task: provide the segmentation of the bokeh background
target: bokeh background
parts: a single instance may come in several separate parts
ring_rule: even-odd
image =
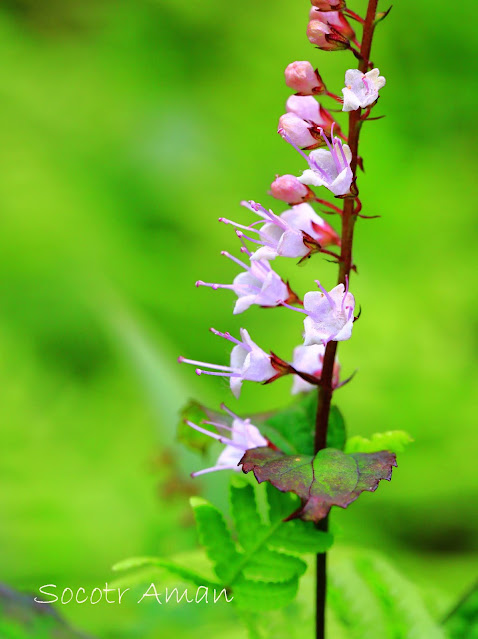
[[[187,474],[206,463],[175,444],[178,408],[191,396],[215,405],[227,398],[231,407],[245,413],[284,405],[292,381],[285,378],[266,388],[246,383],[240,403],[232,398],[222,380],[195,376],[192,368],[176,365],[177,354],[218,362],[226,357],[227,345],[207,332],[209,325],[236,333],[244,324],[258,343],[288,359],[300,338],[300,318],[286,310],[254,310],[232,318],[232,294],[194,288],[195,279],[227,282],[237,270],[218,253],[238,248],[232,229],[215,222],[220,214],[245,222],[249,215],[237,205],[243,197],[274,205],[266,192],[275,173],[300,173],[303,161],[275,132],[288,93],[282,71],[291,60],[309,59],[318,66],[331,91],[340,92],[344,70],[355,63],[347,52],[328,54],[315,50],[304,37],[309,7],[307,0],[226,3],[220,1],[140,0],[118,3],[111,0],[5,0],[0,8],[0,210],[0,515],[1,581],[18,590],[37,591],[41,584],[91,588],[113,579],[112,564],[131,555],[156,554],[167,556],[197,547],[187,496],[196,491],[225,504],[227,476],[218,474],[193,483]],[[387,117],[364,126],[361,146],[366,172],[359,181],[366,214],[383,217],[357,224],[355,255],[359,270],[352,287],[363,310],[352,340],[339,348],[344,375],[360,369],[355,379],[337,395],[351,435],[398,429],[408,430],[416,442],[401,456],[392,481],[333,517],[339,534],[336,552],[348,547],[378,548],[443,614],[474,582],[478,552],[476,396],[476,155],[470,142],[476,119],[471,71],[477,44],[463,23],[477,17],[473,0],[462,0],[459,20],[444,3],[400,1],[377,31],[372,58],[388,80],[376,112]],[[100,605],[60,606],[60,611],[74,626],[103,639],[191,636],[200,629],[212,636],[244,636],[231,611]],[[331,287],[336,269],[318,256],[302,268],[279,264],[301,293],[318,277]],[[366,2],[358,0],[351,7],[360,13]]]

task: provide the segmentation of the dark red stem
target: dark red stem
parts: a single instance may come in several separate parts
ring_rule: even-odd
[[[327,346],[324,357],[321,378],[321,383],[318,390],[319,398],[316,418],[315,441],[315,453],[327,446],[327,431],[333,391],[332,384],[334,364],[338,343],[332,340]],[[346,279],[350,277],[353,264],[352,253],[354,227],[357,216],[354,210],[356,198],[345,198],[342,217],[341,255],[339,265],[338,284],[346,284]],[[316,606],[316,639],[325,639],[326,570],[326,556],[324,553],[317,555]],[[360,52],[361,56],[358,67],[362,73],[366,73],[368,69],[378,0],[369,0],[366,16],[363,25],[363,34]],[[351,167],[354,177],[356,176],[361,117],[361,109],[349,112],[349,121],[348,143],[352,154]],[[325,518],[319,527],[323,530],[327,530],[328,524]]]

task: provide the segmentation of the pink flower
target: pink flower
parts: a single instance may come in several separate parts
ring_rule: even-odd
[[[312,192],[308,187],[304,185],[293,175],[285,174],[287,175],[277,176],[276,178],[272,183],[270,193],[273,197],[289,204],[297,204],[302,202],[310,196]]]
[[[259,229],[253,228],[252,224],[248,226],[241,225],[221,217],[220,221],[245,230],[249,233],[258,233],[258,239],[250,237],[242,231],[236,231],[238,236],[262,246],[251,256],[251,260],[271,260],[279,256],[295,258],[302,258],[326,245],[339,244],[340,240],[336,232],[323,219],[318,216],[310,205],[305,203],[294,206],[279,216],[256,202],[241,202],[247,208],[265,220],[263,226]],[[260,221],[253,224],[260,224]]]
[[[302,155],[309,165],[310,168],[303,172],[302,176],[298,178],[301,183],[313,186],[324,186],[337,196],[345,195],[349,192],[353,178],[353,174],[350,166],[350,162],[352,157],[350,149],[348,145],[343,145],[339,138],[333,136],[332,130],[332,143],[330,143],[326,136],[322,133],[323,138],[329,150],[322,149],[312,150],[308,157],[293,141],[284,130],[278,132]]]
[[[317,20],[331,27],[332,34],[336,33],[348,40],[353,40],[355,37],[355,32],[341,11],[331,11],[325,12],[322,10],[312,7],[309,13],[309,18],[311,22]]]
[[[304,312],[309,316],[304,319],[305,338],[304,345],[321,344],[325,345],[330,341],[344,341],[350,339],[354,320],[355,298],[341,283],[328,292],[316,281],[321,291],[307,292],[304,298]]]
[[[235,344],[231,352],[230,361],[230,366],[225,366],[178,357],[178,362],[208,367],[214,371],[207,371],[200,368],[195,369],[198,375],[205,374],[230,378],[230,388],[235,397],[239,397],[242,385],[245,380],[260,382],[265,382],[276,376],[277,372],[271,364],[271,357],[256,344],[251,339],[246,329],[240,328],[241,341],[233,337],[228,332],[222,333],[214,329],[210,330],[216,335],[222,337]]]
[[[280,117],[279,121],[278,130],[283,129],[294,142],[295,145],[301,148],[308,149],[312,149],[318,147],[320,143],[311,133],[311,129],[313,126],[305,121],[303,119],[292,113],[286,113]]]
[[[203,423],[214,427],[219,431],[219,435],[189,421],[186,422],[190,427],[216,440],[225,445],[225,449],[221,453],[215,466],[192,473],[193,477],[215,471],[228,469],[239,471],[240,460],[244,455],[247,450],[268,445],[268,441],[262,436],[257,428],[251,423],[250,419],[242,419],[223,405],[221,406],[232,418],[232,427],[228,423],[205,421]]]
[[[298,93],[304,95],[320,94],[325,92],[326,88],[317,70],[314,70],[310,62],[306,61],[295,61],[287,66],[285,70],[285,79],[286,85]]]
[[[386,83],[385,77],[379,75],[379,69],[376,68],[364,74],[360,71],[356,69],[350,69],[346,71],[345,78],[345,86],[342,90],[344,101],[342,110],[346,112],[366,107],[374,103],[379,98],[379,91]]]
[[[307,29],[307,36],[310,42],[322,50],[329,51],[343,50],[349,47],[348,39],[337,31],[334,27],[323,21],[318,19],[314,19],[309,22]],[[323,15],[329,15],[328,13]]]
[[[277,273],[273,270],[268,262],[264,260],[252,261],[249,266],[223,250],[222,254],[241,266],[245,270],[235,277],[232,284],[224,284],[206,283],[200,280],[196,281],[196,286],[206,286],[216,290],[221,288],[233,290],[238,298],[235,305],[233,313],[238,314],[244,311],[254,304],[264,307],[275,307],[283,301],[287,301],[291,298],[298,299],[291,292],[287,285]]]
[[[323,360],[325,352],[325,346],[322,344],[313,344],[309,346],[298,346],[294,349],[293,356],[293,367],[298,371],[310,374],[320,378],[322,372]],[[297,394],[300,392],[307,392],[317,387],[301,378],[299,375],[294,375],[294,379],[291,394]],[[332,384],[334,388],[339,384],[339,378],[340,366],[337,359],[334,365],[333,377]]]
[[[314,131],[310,134],[314,135],[315,139],[317,145],[324,145],[323,140],[319,140],[321,128],[329,135],[333,125],[336,133],[340,133],[340,129],[334,119],[327,110],[323,108],[315,98],[311,96],[296,96],[294,95],[289,97],[286,103],[286,109],[288,113],[293,113],[308,123],[309,127],[313,125]]]

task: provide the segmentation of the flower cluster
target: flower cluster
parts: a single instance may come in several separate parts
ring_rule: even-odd
[[[221,253],[239,267],[240,271],[230,283],[212,283],[198,280],[195,286],[231,290],[237,298],[234,304],[233,315],[243,313],[254,305],[268,308],[281,306],[303,314],[303,342],[294,349],[292,361],[288,362],[265,350],[253,341],[245,327],[239,330],[239,340],[228,332],[210,331],[232,344],[229,365],[210,363],[180,357],[178,361],[196,366],[196,373],[228,378],[233,395],[238,399],[244,381],[269,383],[285,375],[293,375],[292,394],[307,392],[321,384],[322,371],[328,343],[350,340],[354,323],[355,299],[348,286],[348,270],[336,286],[328,290],[316,279],[318,290],[311,290],[301,299],[271,265],[271,261],[281,257],[303,261],[315,253],[325,253],[341,263],[342,256],[329,249],[343,250],[338,232],[318,214],[312,204],[319,202],[327,208],[327,213],[342,213],[341,209],[327,200],[319,199],[311,187],[323,187],[336,197],[354,200],[355,214],[361,209],[354,186],[354,175],[351,150],[335,118],[317,99],[323,96],[339,102],[344,112],[368,109],[360,119],[367,118],[371,108],[377,101],[385,80],[376,68],[365,72],[352,69],[346,71],[342,98],[329,92],[319,72],[307,60],[290,63],[285,70],[285,83],[294,93],[286,101],[286,113],[279,118],[278,134],[299,153],[306,163],[301,175],[277,175],[270,187],[269,195],[289,207],[278,213],[252,200],[240,204],[257,218],[245,224],[220,216],[219,222],[233,227],[240,242],[241,259],[225,251]],[[225,421],[204,422],[215,428],[215,432],[189,421],[188,425],[226,445],[215,466],[195,473],[195,475],[222,469],[238,469],[245,452],[254,447],[273,446],[248,419],[243,419],[224,407],[228,417]],[[356,47],[360,50],[360,44],[346,16],[351,16],[343,0],[312,0],[307,33],[309,40],[320,49],[331,51]],[[339,361],[335,360],[330,387],[339,387]]]

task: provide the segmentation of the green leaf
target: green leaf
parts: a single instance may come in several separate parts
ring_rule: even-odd
[[[396,465],[395,455],[386,451],[369,454],[357,453],[349,455],[339,450],[329,448],[319,451],[315,457],[304,455],[288,456],[269,447],[260,447],[247,451],[242,460],[243,471],[247,473],[252,470],[258,482],[269,481],[278,489],[287,492],[293,492],[299,496],[303,505],[293,516],[316,522],[326,517],[332,505],[336,505],[345,508],[364,491],[375,491],[381,479],[391,480],[392,467]]]
[[[179,565],[174,562],[164,559],[156,557],[138,557],[125,560],[118,563],[113,566],[113,571],[120,571],[149,566],[166,569],[170,573],[198,586],[207,586],[211,588],[218,587],[219,583],[211,581],[207,578],[185,567]]]
[[[215,571],[219,578],[227,584],[231,580],[241,562],[241,557],[237,550],[222,514],[217,508],[203,499],[197,497],[193,497],[189,500],[194,511],[200,543],[203,545],[209,558],[213,562]]]
[[[407,432],[399,430],[400,431],[389,431],[382,433],[376,433],[369,439],[359,436],[355,436],[348,439],[346,443],[345,449],[347,453],[371,453],[385,450],[395,453],[403,452],[406,446],[414,440],[411,437]]]
[[[230,488],[231,506],[233,519],[240,544],[248,552],[242,560],[243,573],[247,578],[269,581],[280,581],[302,575],[306,568],[306,564],[296,557],[279,552],[269,547],[271,538],[276,534],[278,528],[282,527],[282,520],[277,520],[270,526],[266,526],[258,514],[254,488],[249,484],[239,483],[233,475]]]
[[[328,599],[333,613],[339,620],[344,629],[344,635],[349,639],[412,639],[445,639],[445,634],[437,622],[429,613],[418,590],[386,561],[380,557],[370,552],[359,552],[330,566],[329,575]],[[469,639],[468,634],[459,635],[460,639]]]
[[[273,442],[274,444],[287,452],[292,453],[300,451],[305,453],[312,454],[314,445],[314,435],[318,398],[317,392],[312,391],[300,397],[291,405],[285,409],[278,412],[264,421],[265,430],[261,427],[261,432]],[[285,449],[282,442],[274,438],[274,431],[280,434],[289,444],[287,449]]]
[[[243,577],[237,580],[233,591],[234,601],[238,608],[253,611],[276,610],[288,604],[296,596],[298,588],[298,579],[294,578],[284,581],[271,583],[263,581],[253,581]]]
[[[291,579],[302,576],[307,568],[307,564],[297,557],[266,548],[262,548],[255,554],[244,568],[243,573],[246,578],[254,580],[261,580],[271,582],[278,582]]]
[[[346,441],[346,430],[344,418],[340,410],[337,406],[333,405],[330,410],[328,423],[327,440],[327,447],[342,450],[344,450]]]
[[[317,529],[314,523],[300,520],[290,520],[283,523],[269,540],[269,545],[272,547],[297,554],[308,553],[323,553],[330,549],[333,543],[333,535],[329,532],[325,532]]]
[[[256,547],[258,537],[264,536],[267,530],[259,515],[253,486],[249,484],[247,485],[235,485],[235,475],[231,479],[230,496],[232,516],[240,544],[245,550]]]

